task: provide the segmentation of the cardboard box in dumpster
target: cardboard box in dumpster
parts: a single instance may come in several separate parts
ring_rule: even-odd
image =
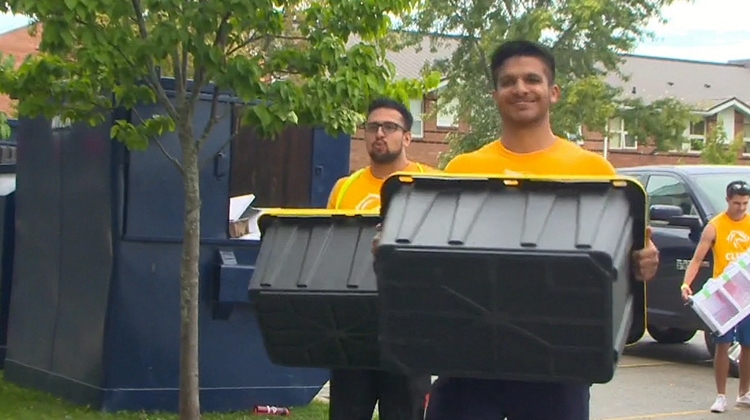
[[[260,232],[258,226],[258,219],[263,212],[263,209],[255,208],[251,206],[255,198],[254,194],[239,196],[230,198],[229,215],[229,237],[235,239],[241,239],[260,240]]]
[[[703,288],[694,295],[691,300],[691,307],[714,333],[722,335],[729,331],[750,314],[750,253],[745,253],[735,261],[731,263],[719,277],[707,281]]]

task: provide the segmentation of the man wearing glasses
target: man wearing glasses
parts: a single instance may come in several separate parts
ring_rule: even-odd
[[[683,299],[687,301],[692,293],[691,286],[708,251],[713,250],[713,278],[719,277],[731,262],[748,250],[750,243],[750,217],[747,212],[750,195],[750,186],[743,181],[738,180],[728,184],[726,190],[727,210],[712,218],[704,229],[699,243],[686,271],[681,289]],[[750,407],[750,316],[739,323],[734,329],[719,337],[715,337],[714,365],[716,385],[718,395],[710,410],[715,413],[723,413],[727,408],[726,385],[729,368],[728,350],[736,339],[741,345],[739,393],[736,402],[737,406]]]
[[[380,210],[380,189],[385,179],[395,172],[438,172],[434,168],[408,160],[405,149],[410,145],[413,117],[407,108],[399,102],[391,99],[378,99],[369,106],[367,121],[364,126],[364,139],[370,162],[368,166],[338,180],[331,191],[327,208],[331,209]],[[424,406],[431,383],[430,376],[413,378],[376,370],[335,369],[331,371],[329,420],[371,420],[375,406],[379,401],[379,419],[384,420],[422,420],[424,413]]]

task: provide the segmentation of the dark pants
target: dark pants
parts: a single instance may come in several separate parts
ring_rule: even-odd
[[[445,378],[441,377],[433,385],[430,395],[425,420],[502,420],[506,418],[510,420],[589,420],[589,408],[590,384],[533,383],[465,378]]]
[[[431,380],[429,376],[413,378],[375,370],[353,370],[342,369],[331,371],[330,382],[330,397],[329,420],[371,420],[375,406],[379,401],[379,420],[422,420],[424,416],[424,408],[427,395],[430,389]]]

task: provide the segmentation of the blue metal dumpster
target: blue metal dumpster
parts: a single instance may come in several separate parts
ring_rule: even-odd
[[[7,342],[7,332],[11,283],[13,271],[14,240],[15,226],[14,222],[16,177],[15,173],[16,153],[17,120],[9,120],[8,123],[11,129],[11,137],[0,142],[0,370],[4,365]]]
[[[84,124],[52,129],[48,120],[23,118],[19,130],[18,191],[16,201],[16,266],[11,297],[5,380],[103,410],[177,410],[179,374],[179,282],[183,204],[182,178],[155,145],[144,152],[129,152],[109,138],[110,125],[92,128]],[[275,366],[269,361],[246,293],[259,248],[258,240],[231,239],[228,233],[229,197],[253,192],[258,197],[253,205],[269,207],[322,207],[336,179],[349,173],[349,137],[332,137],[315,127],[293,127],[273,141],[258,139],[250,128],[239,126],[241,104],[222,99],[219,113],[232,113],[218,124],[203,148],[201,235],[200,362],[201,407],[208,411],[246,410],[257,404],[291,406],[308,404],[329,378],[325,370]],[[201,99],[195,113],[196,127],[202,127],[209,116],[210,96]],[[160,108],[146,105],[117,116],[135,121],[139,115],[154,115]],[[162,137],[163,147],[178,157],[180,153],[175,134]],[[227,148],[222,147],[235,130],[241,130]],[[173,79],[162,80],[166,90],[173,89]]]

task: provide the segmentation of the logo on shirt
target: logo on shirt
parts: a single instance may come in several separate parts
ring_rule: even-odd
[[[734,261],[746,251],[750,246],[750,236],[743,232],[738,230],[733,230],[726,236],[726,242],[731,244],[736,252],[730,252],[725,255],[726,260],[730,262]]]
[[[726,241],[731,243],[735,249],[748,249],[748,242],[750,242],[750,237],[745,233],[741,231],[736,230],[732,230],[727,237]]]
[[[358,203],[355,210],[379,210],[381,202],[380,201],[380,194],[368,194],[365,198]]]

